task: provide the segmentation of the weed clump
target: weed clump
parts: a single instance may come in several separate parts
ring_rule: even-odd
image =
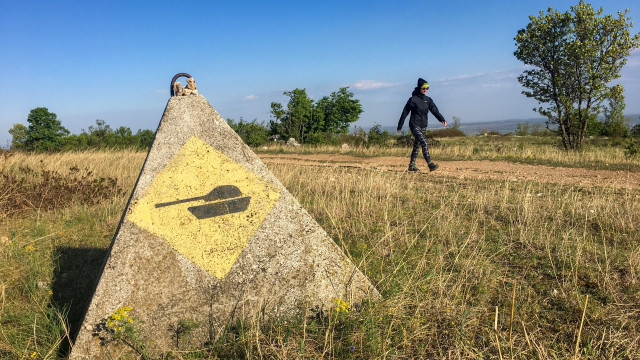
[[[123,191],[115,177],[100,177],[94,176],[93,172],[87,169],[81,169],[75,166],[70,167],[68,173],[64,174],[54,170],[44,169],[38,169],[23,164],[11,167],[0,169],[0,212],[4,217],[9,214],[23,211],[34,210],[46,211],[65,208],[72,204],[95,205],[106,199],[122,195]]]

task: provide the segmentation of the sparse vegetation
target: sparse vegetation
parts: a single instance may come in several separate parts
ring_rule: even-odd
[[[626,143],[619,143],[605,139],[588,139],[579,151],[568,152],[563,149],[557,138],[532,136],[519,137],[510,135],[499,134],[437,139],[427,136],[431,156],[435,159],[444,160],[485,160],[569,167],[578,167],[590,169],[600,169],[640,171],[640,165],[636,160],[628,158],[625,148]],[[338,153],[348,155],[365,157],[388,156],[408,156],[411,151],[406,148],[412,146],[413,138],[409,133],[391,139],[391,144],[396,146],[351,146],[346,148],[324,145],[297,147],[291,147],[280,144],[274,144],[254,149],[259,153],[297,153],[301,154],[322,153]]]
[[[311,309],[297,318],[253,321],[244,318],[230,325],[214,343],[202,344],[192,351],[182,345],[196,323],[186,320],[173,329],[182,351],[165,354],[167,358],[469,358],[557,359],[573,357],[576,347],[582,359],[618,358],[635,359],[640,352],[640,227],[640,190],[508,180],[463,179],[365,169],[270,165],[272,171],[380,290],[384,299],[375,303],[349,304],[336,300],[335,310],[326,313]],[[31,187],[45,189],[45,174],[65,179],[65,184],[78,184],[66,193],[69,200],[19,206],[0,196],[0,323],[0,358],[64,358],[80,320],[101,264],[145,156],[142,152],[121,151],[44,154],[18,154],[0,157],[3,179],[24,175]],[[478,137],[442,140],[442,146],[433,148],[439,157],[502,158],[510,154],[548,164],[559,163],[576,167],[597,162],[602,167],[639,171],[638,161],[626,157],[622,147],[597,147],[568,155],[542,137]],[[365,156],[392,154],[408,156],[406,148],[376,147],[349,149],[305,146],[296,148],[270,147],[267,151],[351,152]],[[99,178],[112,179],[114,185],[103,192],[86,193],[86,184]],[[584,323],[578,340],[584,310]]]

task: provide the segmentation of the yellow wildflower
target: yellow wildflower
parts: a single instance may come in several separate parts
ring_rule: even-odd
[[[36,249],[31,245],[27,245],[25,248],[26,251],[29,252],[33,251]]]
[[[108,328],[116,331],[117,332],[123,332],[124,326],[128,323],[133,323],[133,319],[128,316],[128,312],[132,310],[132,307],[124,306],[126,307],[121,307],[117,309],[106,319],[106,323]]]
[[[343,311],[346,313],[348,313],[350,309],[350,304],[347,302],[343,300],[338,298],[334,298],[334,302],[336,305],[336,311],[338,312]]]
[[[37,356],[37,352],[34,351],[30,356],[30,358],[35,358]]]

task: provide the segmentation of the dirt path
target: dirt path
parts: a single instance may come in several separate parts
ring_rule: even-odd
[[[624,171],[596,170],[577,168],[555,167],[539,165],[531,165],[497,161],[439,161],[440,168],[429,176],[483,179],[510,180],[527,180],[574,185],[605,186],[640,189],[640,173]],[[365,158],[344,155],[324,154],[303,155],[295,154],[258,154],[265,163],[286,164],[338,167],[353,167],[393,171],[406,171],[408,161],[408,157],[387,157]],[[421,167],[421,173],[428,173],[427,166]]]

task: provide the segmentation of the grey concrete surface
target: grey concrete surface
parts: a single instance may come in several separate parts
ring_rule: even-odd
[[[207,341],[214,340],[226,324],[237,319],[249,320],[263,309],[267,317],[291,316],[317,306],[325,309],[334,306],[334,299],[339,298],[354,304],[367,299],[375,300],[381,295],[335,243],[230,127],[202,95],[171,98],[168,102],[153,143],[111,246],[100,278],[72,350],[71,359],[117,358],[132,355],[131,349],[116,342],[111,342],[104,327],[106,319],[119,308],[129,306],[134,325],[150,354],[158,354],[176,347],[170,328],[185,318],[200,325],[181,346],[199,348]],[[257,175],[269,186],[280,191],[280,196],[250,239],[229,271],[222,279],[214,276],[178,251],[161,236],[154,235],[128,219],[131,209],[145,194],[156,178],[192,137],[198,138]],[[175,231],[182,231],[177,221]]]

